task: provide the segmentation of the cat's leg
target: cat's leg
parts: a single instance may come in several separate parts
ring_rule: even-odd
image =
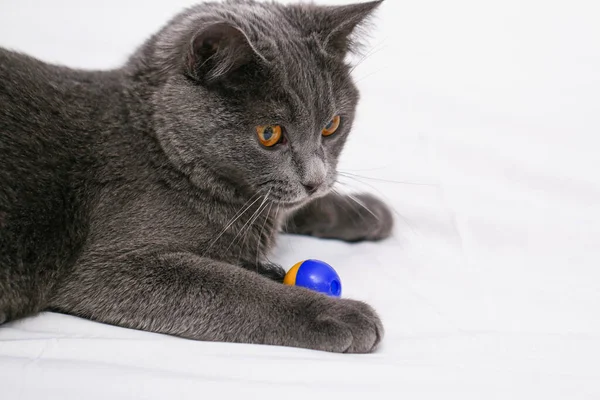
[[[198,340],[251,343],[300,347],[336,352],[364,353],[372,351],[380,340],[383,331],[380,320],[372,308],[363,303],[347,299],[335,299],[298,287],[282,285],[239,267],[207,259],[188,253],[170,253],[161,255],[124,257],[114,260],[89,262],[78,267],[68,281],[61,286],[51,304],[51,309],[119,326],[179,336]]]
[[[393,227],[393,218],[390,209],[380,200],[368,194],[361,194],[349,196],[331,193],[326,196],[315,200],[291,215],[284,225],[284,231],[291,233],[316,236],[316,237],[338,239],[352,242],[366,240],[378,240],[386,238],[390,235]]]

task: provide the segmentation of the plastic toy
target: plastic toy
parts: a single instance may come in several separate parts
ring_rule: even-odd
[[[334,297],[341,297],[342,289],[340,277],[330,265],[322,261],[311,259],[297,263],[289,270],[284,279],[284,284],[300,286],[328,295]]]

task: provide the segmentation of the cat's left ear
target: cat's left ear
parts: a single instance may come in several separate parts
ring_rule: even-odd
[[[230,78],[244,66],[256,61],[260,56],[253,48],[245,34],[239,29],[227,23],[215,23],[205,27],[194,35],[189,46],[186,59],[186,74],[193,79],[203,83],[210,84]]]
[[[357,39],[357,30],[373,13],[381,4],[383,0],[340,6],[330,6],[320,7],[322,15],[320,23],[319,31],[324,47],[327,52],[337,56],[343,57],[347,53],[356,51],[358,46]]]

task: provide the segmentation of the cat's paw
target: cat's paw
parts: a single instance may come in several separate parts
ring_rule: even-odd
[[[352,220],[348,222],[348,240],[352,241],[371,240],[381,240],[390,236],[393,229],[393,216],[389,207],[381,200],[369,194],[364,194],[354,195],[351,201],[354,205],[353,212],[359,215],[357,216],[348,215]]]
[[[384,202],[367,193],[363,194],[335,197],[333,202],[328,203],[328,212],[324,214],[322,219],[313,225],[313,229],[310,234],[319,237],[326,238],[339,239],[350,242],[382,240],[390,236],[393,228],[393,218],[390,209]]]
[[[323,238],[344,240],[350,242],[355,242],[367,240],[372,241],[384,239],[391,235],[394,223],[390,208],[383,202],[372,195],[364,193],[355,195],[346,195],[332,194],[316,200],[294,213],[284,226],[286,232],[313,236]]]
[[[311,325],[311,328],[315,330],[319,343],[314,343],[311,347],[321,350],[343,353],[369,353],[375,351],[383,336],[384,332],[383,325],[379,317],[372,307],[362,302],[348,299],[335,299],[322,308]]]

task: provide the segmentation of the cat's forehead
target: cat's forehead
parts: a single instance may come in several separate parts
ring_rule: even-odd
[[[290,102],[297,103],[296,108],[302,107],[310,111],[316,119],[329,118],[336,109],[336,94],[337,90],[332,79],[332,72],[327,67],[327,63],[319,53],[311,51],[305,42],[295,43],[296,46],[290,46],[282,52],[281,57],[276,63],[281,70],[280,76]]]
[[[325,52],[319,39],[312,35],[305,36],[297,35],[278,35],[268,38],[267,43],[263,45],[269,49],[265,51],[265,57],[269,62],[269,67],[275,79],[271,84],[277,86],[273,91],[280,92],[280,97],[285,98],[293,120],[312,120],[317,124],[321,124],[331,118],[339,110],[338,103],[341,88],[351,84],[347,66],[343,61],[332,57]]]
[[[353,104],[354,100],[345,98],[354,96],[354,90],[349,74],[349,69],[342,58],[332,56],[325,50],[322,37],[317,34],[319,30],[307,32],[305,25],[311,20],[311,5],[289,5],[238,0],[221,3],[207,3],[200,5],[187,15],[186,22],[200,25],[217,21],[226,21],[243,32],[252,47],[266,63],[266,67],[270,70],[268,81],[258,82],[260,87],[256,94],[261,98],[254,98],[255,104],[271,105],[275,108],[285,107],[285,112],[275,111],[271,114],[287,114],[290,120],[299,121],[311,121],[316,127],[326,123],[345,104]]]

